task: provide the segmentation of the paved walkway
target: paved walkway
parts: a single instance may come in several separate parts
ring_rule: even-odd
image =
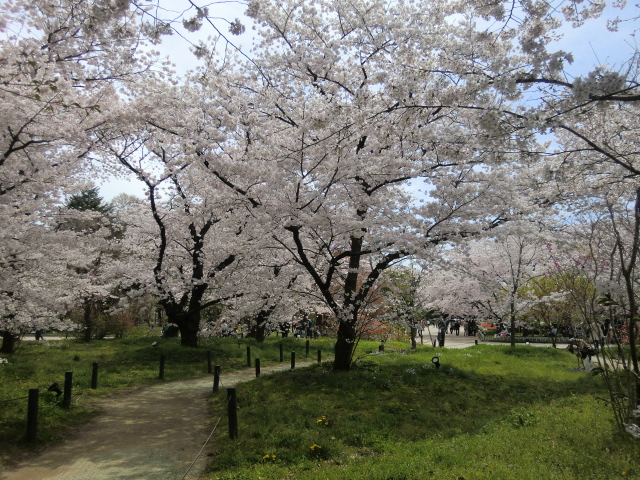
[[[101,401],[96,406],[103,412],[88,424],[80,427],[72,438],[14,467],[0,467],[0,480],[165,480],[198,479],[203,471],[207,455],[199,456],[193,467],[189,470],[213,427],[208,416],[207,399],[213,387],[213,375],[204,378],[160,384],[125,394],[118,394]],[[249,369],[221,374],[221,390],[255,378],[255,369]],[[261,374],[290,369],[289,363],[261,367]],[[219,411],[226,412],[223,404],[226,400],[226,394],[221,393]],[[297,366],[310,365],[312,361],[298,362]]]
[[[475,344],[476,340],[480,344],[485,344],[495,346],[505,345],[510,346],[510,342],[493,342],[481,340],[479,336],[464,336],[461,332],[460,335],[446,333],[444,348],[464,348]],[[423,341],[425,345],[431,345],[433,340],[436,340],[437,336],[437,329],[432,327],[430,337],[427,330],[424,331]],[[530,346],[543,347],[552,347],[552,343],[531,343]],[[567,344],[565,343],[558,343],[556,348],[566,348]],[[522,343],[518,343],[515,345],[523,345]]]

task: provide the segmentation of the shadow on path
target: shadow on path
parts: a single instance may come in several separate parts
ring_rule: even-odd
[[[74,437],[14,467],[5,467],[0,473],[0,480],[110,480],[123,479],[152,480],[159,479],[174,480],[199,478],[206,464],[206,458],[200,456],[187,476],[185,475],[210,433],[209,419],[207,415],[207,400],[213,388],[213,375],[202,378],[155,385],[129,394],[113,396],[98,402],[96,406],[103,412],[92,421],[78,429]],[[220,388],[224,389],[255,378],[255,370],[247,369],[226,373],[222,371],[220,379]],[[261,374],[290,369],[287,364],[261,367]],[[312,364],[311,360],[298,363],[299,367]]]

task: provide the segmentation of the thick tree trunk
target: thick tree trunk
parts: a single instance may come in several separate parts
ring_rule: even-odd
[[[18,337],[8,331],[2,331],[2,345],[0,348],[0,353],[8,354],[12,354],[16,350]]]
[[[344,289],[344,301],[343,312],[348,312],[349,317],[338,316],[340,320],[335,347],[335,355],[333,367],[333,371],[346,371],[350,370],[353,356],[353,352],[357,338],[356,327],[360,306],[355,299],[357,295],[358,287],[358,274],[360,262],[360,253],[362,250],[362,237],[351,237],[351,250],[352,254],[349,258],[349,269],[345,280]],[[359,212],[359,217],[364,218],[364,212]]]
[[[346,371],[350,370],[356,338],[356,332],[353,324],[341,321],[339,325],[335,347],[335,356],[333,366],[333,371]]]
[[[200,310],[193,312],[171,312],[167,311],[167,315],[169,322],[177,325],[180,332],[181,341],[181,345],[186,347],[197,348],[198,346],[198,335],[200,324]]]
[[[193,317],[193,315],[186,317],[185,321],[178,324],[180,330],[181,340],[181,345],[186,347],[197,348],[198,346],[199,316],[199,313],[197,316],[197,320],[189,317]]]
[[[250,334],[255,339],[257,343],[263,343],[266,337],[266,323],[257,323],[259,324],[255,325]]]
[[[259,343],[263,343],[266,337],[266,333],[267,325],[269,318],[274,308],[270,308],[272,309],[261,310],[255,320],[255,323],[251,327],[250,332],[248,336],[253,337]]]

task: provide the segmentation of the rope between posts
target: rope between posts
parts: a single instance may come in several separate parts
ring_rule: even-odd
[[[181,480],[185,480],[186,477],[195,464],[197,460],[215,432],[220,422],[224,415],[224,411],[218,419],[212,430],[202,446],[200,450],[187,470],[181,479]],[[227,408],[231,399],[231,398],[228,398],[226,404]],[[220,379],[220,385],[223,385],[222,379]]]
[[[183,476],[181,480],[184,480],[202,453],[202,452],[210,440],[212,436],[216,430],[220,422],[224,415],[224,411],[218,419],[208,437],[205,441],[200,450],[195,457],[193,461]],[[226,404],[227,408],[230,400],[228,397]]]
[[[17,397],[16,398],[4,399],[0,400],[0,404],[7,403],[20,400],[27,399],[29,398],[28,394],[27,396]],[[48,388],[48,386],[40,386],[36,388],[39,390],[47,390]]]
[[[20,397],[8,399],[0,400],[0,404],[3,403],[7,403],[20,400],[26,399],[29,397],[27,396],[22,396],[24,397]]]
[[[97,363],[100,367],[113,366],[133,366],[138,365],[134,362],[118,362],[112,361],[114,362],[92,362],[91,366],[93,363]]]

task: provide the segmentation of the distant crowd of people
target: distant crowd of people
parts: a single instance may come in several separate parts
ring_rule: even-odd
[[[463,336],[475,336],[478,332],[478,324],[477,320],[473,319],[468,320],[460,318],[451,318],[445,319],[442,317],[436,321],[437,328],[442,331],[449,332],[449,334],[455,334],[459,336],[462,331]]]

